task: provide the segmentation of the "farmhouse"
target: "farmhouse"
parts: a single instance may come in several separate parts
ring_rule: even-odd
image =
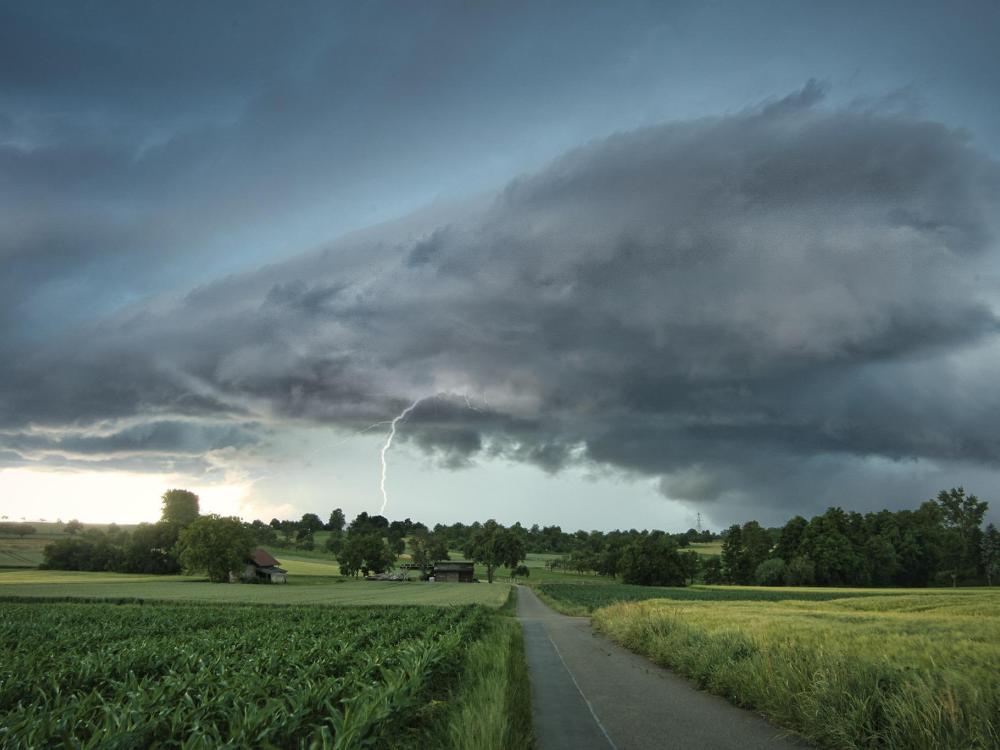
[[[245,569],[240,577],[245,581],[250,581],[276,583],[287,583],[287,570],[279,567],[279,561],[262,548],[256,548],[247,559]]]
[[[435,581],[442,582],[474,582],[474,563],[463,561],[448,561],[446,562],[439,562],[434,565],[433,575]]]

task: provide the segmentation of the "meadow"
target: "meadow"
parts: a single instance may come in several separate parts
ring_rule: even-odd
[[[691,589],[687,598],[671,591],[668,597],[610,604],[593,612],[596,629],[628,648],[694,680],[698,686],[765,714],[771,721],[794,730],[825,748],[893,748],[974,750],[1000,747],[1000,590],[945,590],[890,592],[772,590],[780,599],[763,590],[743,590],[747,596],[735,598],[721,587],[708,596]],[[556,594],[571,600],[572,596],[566,589]]]
[[[36,529],[36,533],[22,537],[11,534],[0,534],[0,568],[36,568],[42,563],[44,547],[51,542],[67,538],[63,523],[39,521],[33,521],[28,524]],[[106,530],[110,524],[86,524],[84,528]],[[131,531],[136,525],[121,525],[117,528]]]
[[[568,615],[584,616],[610,604],[666,598],[677,601],[778,601],[791,600],[824,601],[848,597],[883,596],[888,592],[877,589],[844,589],[725,586],[658,587],[633,585],[607,582],[590,584],[545,583],[535,588],[535,592],[554,609]]]
[[[297,572],[289,575],[289,583],[282,585],[221,584],[207,582],[204,578],[91,572],[24,570],[0,570],[0,599],[21,598],[112,600],[178,601],[277,604],[320,604],[350,606],[383,605],[455,605],[476,604],[497,608],[504,604],[510,592],[510,586],[504,583],[465,585],[414,582],[368,581],[321,575],[314,567],[311,573]],[[294,571],[296,567],[289,561],[289,570]]]

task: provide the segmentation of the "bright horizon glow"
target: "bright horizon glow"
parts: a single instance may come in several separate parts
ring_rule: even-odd
[[[0,515],[9,516],[9,520],[48,521],[77,519],[85,523],[105,523],[132,524],[158,521],[161,511],[161,497],[166,490],[177,488],[187,489],[199,495],[201,514],[215,513],[226,516],[247,514],[251,510],[247,501],[251,486],[247,483],[208,485],[195,484],[178,475],[66,470],[55,471],[26,468],[0,469]]]

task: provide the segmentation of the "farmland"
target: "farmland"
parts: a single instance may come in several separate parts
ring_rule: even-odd
[[[842,589],[697,586],[679,588],[642,586],[625,584],[568,584],[546,583],[536,587],[536,593],[554,608],[567,615],[585,615],[603,607],[617,603],[666,598],[677,601],[774,601],[791,600],[822,601],[850,597],[886,595],[884,590]]]
[[[686,598],[675,590],[665,599],[615,603],[594,612],[593,625],[614,640],[694,680],[701,687],[763,712],[774,722],[796,730],[825,748],[996,748],[1000,740],[1000,592],[987,590],[903,592],[878,595],[874,592],[818,591],[775,590],[781,600],[761,590],[744,589],[745,597],[733,597],[722,587],[707,595],[694,588]],[[589,601],[566,588],[555,595]]]
[[[318,748],[459,746],[469,731],[490,732],[484,721],[501,732],[527,731],[524,722],[500,722],[488,706],[470,719],[464,699],[446,700],[458,683],[472,694],[493,691],[496,711],[510,711],[507,698],[520,691],[508,686],[508,662],[520,639],[510,620],[480,607],[367,607],[363,608],[226,606],[181,604],[153,606],[39,602],[5,604],[0,614],[0,745],[11,748],[49,746],[102,747],[314,747]],[[507,746],[516,748],[523,739],[510,735]],[[477,655],[473,664],[465,653]]]
[[[28,524],[35,529],[35,533],[21,537],[11,534],[0,534],[0,568],[37,568],[43,561],[43,550],[46,545],[54,541],[67,538],[63,523],[34,521]],[[108,529],[109,524],[86,524],[84,528],[104,530]],[[121,525],[117,527],[124,530],[134,529],[133,525]]]
[[[288,585],[223,585],[206,582],[204,578],[63,571],[15,570],[0,571],[0,598],[13,597],[106,599],[136,599],[154,601],[189,601],[274,604],[331,604],[357,606],[372,605],[446,605],[479,604],[494,608],[501,606],[507,599],[511,587],[503,583],[467,585],[434,584],[415,582],[368,581],[321,575],[320,564],[307,561],[300,563],[290,560],[287,564],[292,573]],[[296,569],[298,565],[305,566],[306,572]]]

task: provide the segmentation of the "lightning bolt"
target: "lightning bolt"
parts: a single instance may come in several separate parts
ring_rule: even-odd
[[[387,454],[391,447],[397,431],[397,425],[407,417],[421,402],[430,398],[437,398],[437,396],[426,396],[417,399],[391,420],[376,423],[368,427],[365,431],[384,424],[390,424],[390,430],[382,447],[380,453],[381,471],[379,487],[383,500],[379,513],[383,515],[388,502],[388,495],[386,489],[387,469],[388,471]],[[471,410],[478,412],[484,411],[473,405],[467,393],[463,394],[466,406]],[[485,403],[485,392],[483,398]]]
[[[388,502],[388,497],[386,489],[387,467],[387,455],[396,434],[397,424],[408,416],[417,405],[423,401],[425,396],[416,400],[390,421],[390,429],[385,442],[380,452],[381,469],[380,488],[383,500],[379,513],[383,515]]]

